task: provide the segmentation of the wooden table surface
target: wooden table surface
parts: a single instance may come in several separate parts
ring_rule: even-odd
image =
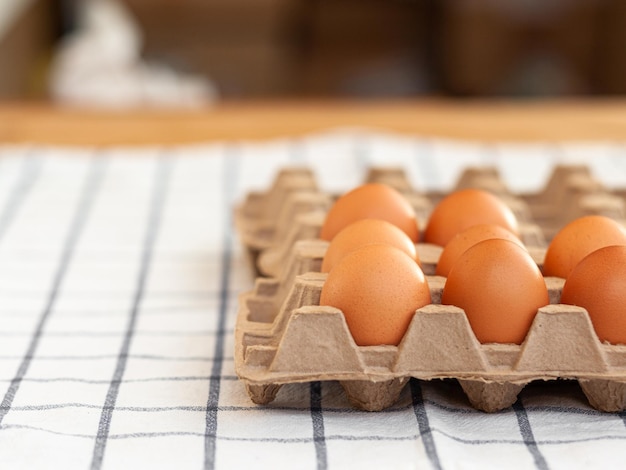
[[[226,103],[210,108],[191,110],[92,111],[59,107],[43,103],[0,103],[0,143],[20,143],[27,142],[70,145],[173,144],[236,139],[264,139],[291,135],[296,136],[343,126],[361,126],[372,129],[433,136],[491,141],[496,140],[545,141],[568,140],[626,140],[626,98],[609,100],[487,101],[421,100],[417,101],[294,101]]]

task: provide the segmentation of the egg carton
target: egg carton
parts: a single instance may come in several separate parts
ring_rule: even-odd
[[[626,346],[605,344],[598,340],[587,313],[583,308],[559,304],[563,279],[545,277],[551,304],[539,309],[523,344],[481,344],[476,338],[462,309],[440,304],[445,277],[427,275],[433,303],[416,311],[404,337],[398,346],[357,346],[352,338],[342,312],[337,308],[319,305],[320,293],[327,275],[319,271],[328,243],[320,240],[302,240],[295,244],[287,267],[279,279],[258,278],[253,289],[240,295],[235,335],[235,365],[238,376],[244,381],[251,400],[258,404],[269,404],[283,384],[317,381],[339,381],[348,399],[356,408],[373,411],[381,410],[394,404],[411,376],[420,380],[457,379],[469,401],[476,409],[492,412],[511,406],[525,385],[536,380],[570,379],[578,381],[591,406],[602,411],[621,411],[626,409]],[[436,253],[425,253],[427,259],[436,260]]]
[[[237,227],[260,272],[274,277],[257,279],[254,289],[241,295],[236,331],[235,364],[252,400],[257,403],[270,403],[282,384],[318,380],[339,380],[352,404],[361,409],[378,410],[393,404],[410,377],[428,380],[438,378],[457,378],[474,407],[489,412],[510,406],[528,381],[562,378],[577,379],[593,407],[608,411],[624,410],[626,401],[626,347],[600,344],[584,309],[558,304],[563,279],[545,277],[552,305],[540,309],[525,342],[521,345],[480,344],[476,339],[461,309],[439,305],[445,278],[433,276],[442,247],[419,242],[416,247],[431,289],[432,304],[418,310],[400,346],[359,347],[354,343],[341,312],[333,307],[319,307],[319,294],[326,276],[318,272],[328,243],[317,239],[327,211],[337,196],[324,193],[318,189],[311,171],[306,169],[284,169],[267,192],[251,194],[235,211]],[[511,194],[494,168],[470,168],[461,175],[455,188],[479,187],[496,194],[511,207],[522,222],[522,238],[538,266],[542,266],[546,242],[564,224],[582,215],[601,214],[621,220],[623,213],[623,199],[602,187],[584,166],[557,166],[543,191],[531,194]],[[413,190],[403,170],[395,168],[371,168],[365,180],[383,182],[402,192],[411,201],[423,228],[431,209],[446,193],[418,193]]]
[[[250,256],[256,274],[273,277],[279,276],[291,249],[296,241],[318,237],[325,215],[338,195],[326,193],[319,189],[312,171],[306,168],[285,168],[278,173],[272,185],[267,191],[250,193],[244,201],[235,210],[235,222],[243,244]],[[624,199],[620,193],[612,193],[593,177],[588,167],[581,165],[556,166],[543,191],[527,194],[516,194],[508,189],[497,169],[493,167],[478,167],[465,169],[453,189],[477,188],[486,190],[498,196],[513,210],[520,224],[520,238],[531,251],[545,247],[559,229],[577,217],[595,214],[604,215],[622,221],[626,215]],[[386,167],[371,167],[363,182],[379,182],[387,184],[404,194],[415,210],[419,226],[425,227],[429,216],[436,204],[448,193],[438,192],[420,192],[413,188],[404,170],[400,168]]]

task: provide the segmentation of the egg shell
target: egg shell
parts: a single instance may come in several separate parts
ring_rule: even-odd
[[[375,244],[385,244],[393,246],[401,250],[419,263],[416,247],[412,240],[400,229],[396,226],[384,220],[374,219],[362,219],[351,224],[340,231],[333,239],[330,243],[324,257],[321,269],[322,272],[328,272],[345,256],[354,250],[366,245]]]
[[[424,233],[424,241],[445,247],[448,242],[458,233],[474,225],[483,224],[491,224],[498,225],[510,231],[516,235],[519,235],[518,221],[510,208],[496,196],[486,191],[478,189],[465,189],[456,191],[447,196],[436,205],[428,220]]]
[[[349,224],[358,220],[369,218],[385,220],[397,226],[406,233],[413,242],[418,242],[419,232],[415,211],[408,201],[401,193],[387,185],[379,183],[367,183],[347,192],[336,200],[329,210],[320,232],[320,238],[329,241]]]
[[[545,276],[550,276],[567,278],[575,267],[585,256],[602,247],[614,245],[626,245],[626,231],[624,227],[614,220],[608,217],[599,215],[591,215],[578,218],[564,226],[554,237],[547,249],[543,266],[543,272]]]
[[[600,340],[615,344],[626,344],[626,246],[607,246],[599,249],[589,254],[578,263],[566,280],[561,295],[561,303],[583,307],[588,311],[591,321]]]
[[[330,271],[321,292],[320,305],[332,306],[341,310],[356,344],[361,346],[380,345],[397,345],[401,341],[416,310],[431,302],[429,287],[424,275],[415,260],[399,249],[388,245],[367,245],[349,253]]]
[[[548,290],[539,269],[528,252],[517,244],[508,240],[498,239],[490,239],[478,243],[463,253],[450,271],[445,283],[442,295],[442,304],[456,306],[463,309],[478,340],[482,343],[511,343],[520,344],[524,341],[539,307],[549,304]]]
[[[518,237],[508,230],[500,226],[489,224],[474,225],[456,234],[444,248],[437,263],[436,270],[436,274],[445,277],[458,259],[467,249],[484,240],[497,238],[509,240],[523,247],[525,247]]]

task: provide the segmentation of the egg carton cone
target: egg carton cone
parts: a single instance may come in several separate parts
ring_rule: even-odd
[[[318,271],[329,243],[319,240],[306,240],[295,243],[285,274],[279,279],[258,279],[253,289],[240,295],[235,335],[235,367],[252,401],[258,404],[269,404],[284,384],[317,381],[339,381],[352,405],[359,409],[378,411],[393,405],[411,377],[422,380],[457,379],[471,404],[476,409],[492,412],[511,406],[525,385],[536,380],[572,379],[578,381],[591,406],[602,411],[621,411],[626,409],[626,346],[600,343],[585,309],[559,303],[563,279],[545,277],[551,304],[539,309],[523,344],[481,344],[476,338],[462,308],[440,304],[445,277],[427,276],[433,303],[416,311],[400,345],[360,346],[355,344],[342,312],[337,308],[319,305],[320,294],[327,275]]]
[[[258,258],[261,253],[271,247],[279,246],[286,237],[290,235],[292,222],[299,215],[318,210],[327,211],[332,204],[333,200],[331,196],[320,191],[310,168],[283,168],[276,176],[270,188],[266,191],[258,191],[249,193],[241,204],[235,207],[234,216],[235,226],[257,275],[263,274],[258,269]]]
[[[560,165],[555,167],[543,190],[537,193],[519,194],[518,197],[526,204],[529,209],[532,220],[541,227],[546,240],[550,241],[563,226],[577,218],[588,215],[603,215],[622,222],[626,216],[626,205],[623,195],[616,191],[611,191],[593,176],[589,168],[584,165]]]

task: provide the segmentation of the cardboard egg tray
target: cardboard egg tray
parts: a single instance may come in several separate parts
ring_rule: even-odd
[[[294,243],[299,240],[317,238],[326,213],[338,195],[323,192],[319,187],[311,170],[306,168],[285,168],[278,173],[272,185],[266,192],[251,192],[235,210],[235,224],[257,275],[278,277]],[[537,248],[544,248],[560,228],[577,217],[594,214],[606,215],[617,220],[623,220],[626,216],[626,205],[623,197],[606,189],[593,176],[587,167],[580,165],[556,166],[543,190],[537,193],[515,194],[509,191],[495,168],[491,167],[469,168],[462,173],[454,189],[475,188],[485,189],[500,197],[514,212],[520,224],[520,237],[532,253]],[[433,208],[447,193],[421,192],[414,189],[402,168],[370,168],[363,182],[380,182],[390,185],[405,195],[415,210],[419,225],[423,229]]]
[[[431,291],[432,304],[417,310],[401,343],[397,346],[356,346],[341,311],[333,307],[319,306],[319,296],[327,275],[319,272],[328,243],[317,238],[323,217],[334,198],[311,187],[296,196],[295,184],[289,192],[277,189],[294,178],[303,178],[309,184],[313,182],[311,172],[281,171],[269,192],[249,196],[236,211],[237,226],[245,246],[256,254],[259,264],[272,253],[275,258],[275,277],[258,277],[253,289],[240,295],[235,337],[235,367],[254,403],[269,404],[285,383],[338,380],[351,403],[357,408],[374,411],[383,409],[395,403],[410,377],[425,380],[449,378],[457,379],[471,404],[478,409],[491,412],[510,406],[527,383],[536,380],[567,379],[577,380],[592,406],[603,411],[626,410],[626,346],[601,343],[596,336],[586,311],[582,308],[559,304],[563,279],[545,277],[551,304],[540,309],[523,344],[479,344],[462,309],[440,304],[445,278],[433,275],[442,248],[421,243],[417,247]],[[624,202],[598,185],[584,167],[558,167],[542,193],[526,195],[512,195],[499,182],[499,177],[493,169],[467,170],[456,187],[480,187],[491,190],[510,202],[524,216],[534,260],[541,266],[545,252],[545,225],[533,221],[559,216],[559,226],[580,215],[601,213],[622,219]],[[376,170],[369,173],[368,180],[383,181],[404,192],[427,215],[442,194],[414,194],[400,170]],[[578,212],[564,210],[564,194],[577,198]],[[272,211],[263,205],[271,199],[282,208]],[[288,203],[273,193],[299,200],[298,204]],[[548,204],[551,197],[561,202],[560,210]],[[256,215],[251,209],[254,204],[260,209]],[[277,227],[273,220],[289,225]]]

